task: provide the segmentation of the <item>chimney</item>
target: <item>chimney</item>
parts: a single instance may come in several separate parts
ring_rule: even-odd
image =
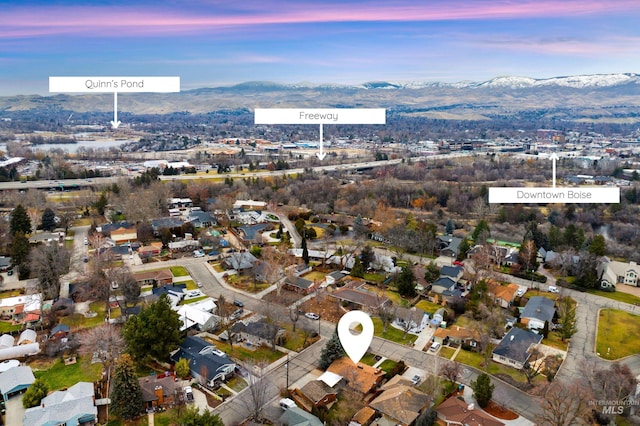
[[[513,335],[510,336],[510,341],[513,341],[515,336]]]
[[[157,385],[154,389],[154,393],[157,398],[157,404],[159,405],[163,405],[164,403],[163,392],[163,388],[161,385]]]

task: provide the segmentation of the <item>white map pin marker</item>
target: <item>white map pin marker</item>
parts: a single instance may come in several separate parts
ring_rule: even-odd
[[[339,338],[343,348],[352,361],[357,364],[367,351],[372,341],[374,333],[374,325],[369,315],[362,311],[357,310],[349,312],[342,316],[339,321],[337,329]],[[363,327],[360,334],[356,335],[351,332],[350,328],[352,324],[359,324]]]

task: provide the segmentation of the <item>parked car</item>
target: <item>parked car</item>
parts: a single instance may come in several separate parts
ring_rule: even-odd
[[[203,286],[201,282],[199,280],[197,283],[197,287],[200,288]]]
[[[204,257],[205,255],[204,251],[200,250],[194,250],[193,253],[193,257],[198,258]]]
[[[296,403],[291,399],[287,398],[283,398],[279,400],[279,405],[282,409],[286,409],[285,410],[290,408],[297,407]]]
[[[521,288],[519,288],[516,293],[516,296],[521,297],[525,294],[525,289]]]
[[[235,299],[233,302],[234,305],[240,307],[244,307],[244,306],[243,302],[239,301],[241,300]]]
[[[559,293],[559,291],[557,287],[555,286],[549,286],[548,289],[549,292],[552,293]]]
[[[187,403],[191,403],[194,402],[194,397],[193,392],[191,386],[185,386],[184,389],[185,399]]]
[[[453,260],[453,265],[455,266],[459,266],[462,267],[465,265],[460,261],[456,261],[458,260],[454,261]]]
[[[309,312],[305,314],[305,318],[306,317],[313,320],[319,320],[320,318],[320,316],[318,314],[310,312]]]
[[[242,316],[243,312],[243,308],[239,308],[230,315],[230,320],[234,320],[238,319]]]
[[[418,385],[421,381],[421,377],[418,375],[414,375],[411,380],[411,383],[414,385]]]
[[[440,348],[441,344],[437,342],[433,342],[429,349],[431,352],[437,352]]]

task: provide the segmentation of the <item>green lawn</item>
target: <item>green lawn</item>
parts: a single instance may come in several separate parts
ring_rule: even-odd
[[[407,333],[405,336],[403,331],[395,328],[390,325],[388,325],[385,333],[383,333],[383,327],[382,323],[378,317],[372,317],[374,325],[374,332],[375,336],[379,337],[396,342],[402,344],[412,344],[415,340],[417,336]]]
[[[443,346],[438,353],[438,355],[446,359],[451,359],[451,358],[455,352],[455,349],[448,347]]]
[[[246,381],[240,377],[236,375],[234,375],[226,384],[228,387],[238,392],[247,387],[248,385]]]
[[[381,274],[373,273],[366,273],[365,272],[364,277],[365,280],[377,283],[381,283],[386,279],[385,275]]]
[[[170,269],[174,277],[189,276],[189,274],[185,267],[181,266],[171,266]]]
[[[283,346],[287,349],[298,352],[316,342],[320,337],[312,338],[310,336],[307,332],[306,341],[305,343],[305,334],[302,330],[299,322],[298,322],[295,334],[293,331],[293,327],[290,321],[281,326],[286,330],[287,334],[287,338],[285,343]]]
[[[588,293],[596,295],[629,304],[640,305],[640,297],[627,293],[621,292],[615,291],[617,292],[606,292],[599,290],[588,290]]]
[[[198,288],[196,284],[193,280],[186,280],[188,281],[183,281],[179,283],[186,284],[186,289],[189,290],[195,290]]]
[[[59,358],[51,365],[46,367],[46,369],[35,369],[38,368],[44,368],[44,366],[34,367],[34,374],[36,378],[42,377],[48,385],[50,391],[58,390],[64,388],[69,387],[78,382],[83,381],[92,382],[99,379],[103,367],[101,363],[91,364],[91,356],[83,356],[77,358],[76,364],[66,365]]]
[[[0,333],[8,333],[13,331],[17,331],[21,330],[22,326],[21,324],[11,324],[10,322],[4,321],[0,321]]]
[[[611,309],[602,309],[599,314],[598,328],[597,332],[596,351],[600,357],[609,360],[614,360],[638,353],[640,352],[640,340],[636,338],[640,333],[640,316],[634,315],[623,311]]]
[[[558,332],[550,331],[547,338],[543,339],[542,344],[543,344],[559,349],[566,351],[568,350],[568,342],[563,342]]]
[[[381,363],[378,367],[384,371],[388,373],[389,372],[396,366],[397,362],[390,359],[387,359]]]
[[[395,291],[389,290],[384,291],[384,295],[392,301],[395,305],[403,307],[407,307],[410,302],[404,299]],[[363,286],[365,289],[378,294],[379,290],[376,287],[368,285]]]
[[[236,344],[233,345],[233,351],[228,343],[210,339],[204,339],[210,341],[214,344],[216,348],[224,352],[232,358],[242,361],[264,361],[270,364],[285,355],[279,351],[272,351],[270,347],[261,346],[252,350],[242,345]]]
[[[425,312],[430,314],[431,317],[438,309],[439,309],[443,307],[444,306],[434,303],[433,303],[427,300],[420,300],[415,306],[416,308],[421,309]]]
[[[456,357],[455,361],[467,365],[471,366],[484,371],[491,375],[500,374],[504,374],[508,375],[518,382],[525,383],[527,382],[525,375],[518,370],[490,360],[487,368],[483,367],[484,360],[481,354],[476,352],[471,351],[461,350]]]
[[[104,323],[106,309],[105,302],[99,301],[101,302],[94,302],[90,304],[90,311],[98,313],[93,317],[88,318],[81,314],[75,314],[60,318],[60,323],[67,325],[71,328],[83,329],[84,328],[92,328],[103,323]]]
[[[308,273],[303,275],[303,279],[304,278],[311,281],[317,280],[319,282],[325,279],[325,274],[321,272],[317,271],[312,271]]]
[[[373,354],[369,352],[367,352],[359,362],[367,365],[372,366],[377,362],[375,358],[375,354]]]
[[[204,296],[196,297],[192,298],[183,300],[180,304],[182,305],[195,303],[209,298],[210,297],[206,295],[202,295]]]
[[[222,267],[220,263],[213,263],[212,266],[215,271],[219,273],[224,272],[224,268]]]

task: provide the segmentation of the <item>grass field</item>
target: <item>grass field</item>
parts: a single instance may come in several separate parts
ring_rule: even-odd
[[[325,279],[325,274],[321,272],[317,271],[313,271],[303,275],[303,278],[312,281],[316,280],[319,282]]]
[[[234,344],[232,351],[229,344],[224,342],[213,340],[209,340],[214,344],[216,348],[224,352],[232,358],[242,361],[247,361],[272,363],[284,356],[283,352],[277,351],[272,351],[270,347],[263,346],[251,349],[239,344]]]
[[[404,332],[389,325],[388,325],[385,333],[383,333],[383,327],[382,323],[378,317],[374,317],[372,318],[374,325],[374,332],[375,336],[376,336],[402,344],[411,344],[415,340],[417,336],[406,333],[406,337]]]
[[[181,304],[183,305],[195,303],[209,298],[209,296],[205,295],[204,296],[196,297],[188,299],[185,299]]]
[[[74,329],[92,328],[100,324],[104,323],[106,309],[105,302],[94,302],[89,305],[90,311],[96,312],[97,315],[90,317],[86,317],[82,314],[77,313],[72,315],[60,318],[60,323],[67,325],[73,330]]]
[[[562,342],[561,338],[558,332],[550,331],[547,338],[543,339],[542,343],[549,346],[566,351],[568,350],[568,342]]]
[[[421,300],[414,306],[419,309],[420,309],[429,314],[430,314],[430,318],[439,308],[444,307],[438,304],[434,303],[433,303],[427,300]]]
[[[451,359],[451,358],[455,352],[455,349],[449,347],[445,347],[443,346],[438,353],[438,355],[446,359]]]
[[[518,370],[495,362],[490,360],[486,369],[484,365],[483,366],[484,360],[481,354],[476,352],[471,351],[461,350],[456,357],[455,361],[463,364],[472,366],[478,369],[485,371],[489,374],[493,375],[498,374],[505,374],[510,376],[515,380],[522,383],[526,383],[527,381],[525,375]]]
[[[174,277],[189,276],[189,274],[185,267],[181,266],[173,266],[169,268],[174,276]]]
[[[10,322],[4,321],[0,321],[0,333],[5,333],[22,330],[21,329],[23,324],[11,324]]]
[[[640,340],[636,338],[640,333],[640,316],[634,315],[623,311],[611,309],[603,309],[599,312],[599,316],[596,345],[596,351],[600,357],[609,360],[616,360],[640,352]]]
[[[607,298],[625,303],[636,305],[640,305],[640,297],[627,293],[621,292],[615,291],[617,292],[606,292],[599,290],[589,290],[588,293]]]
[[[313,338],[308,335],[307,334],[305,343],[305,333],[300,329],[299,322],[295,334],[293,331],[293,325],[289,322],[282,326],[287,332],[287,338],[285,343],[283,346],[287,349],[292,350],[298,352],[316,342],[320,338],[318,337]]]
[[[49,387],[49,391],[57,390],[71,386],[76,383],[82,381],[92,382],[99,379],[102,369],[102,363],[91,364],[91,358],[88,356],[78,357],[76,364],[66,365],[58,358],[51,364],[39,364],[37,363],[30,365],[34,371],[35,378],[42,377]]]

